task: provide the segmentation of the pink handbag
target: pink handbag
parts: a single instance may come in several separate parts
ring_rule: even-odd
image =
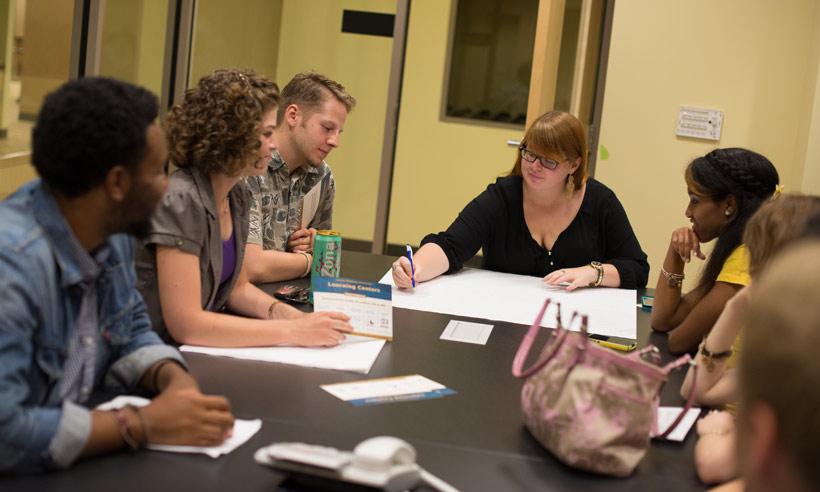
[[[687,354],[662,367],[658,365],[659,353],[653,345],[625,356],[591,342],[587,339],[587,316],[581,316],[581,332],[573,332],[561,327],[560,306],[557,302],[558,326],[546,343],[540,358],[531,368],[524,370],[523,365],[538,332],[544,315],[551,301],[547,298],[537,318],[526,334],[513,361],[512,372],[514,376],[527,379],[522,389],[521,400],[525,425],[533,436],[556,457],[569,466],[586,471],[622,477],[628,476],[637,466],[646,453],[650,442],[650,430],[660,437],[666,437],[678,424],[694,401],[694,390],[690,395],[683,411],[664,433],[658,434],[655,428],[659,394],[669,372],[689,362],[692,358]],[[646,354],[654,359],[651,363],[643,359]],[[574,312],[570,325],[578,314]]]

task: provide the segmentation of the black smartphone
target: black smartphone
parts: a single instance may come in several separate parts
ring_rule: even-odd
[[[299,287],[291,285],[286,285],[281,287],[274,292],[274,297],[278,299],[290,301],[298,303],[306,303],[309,301],[310,287]]]

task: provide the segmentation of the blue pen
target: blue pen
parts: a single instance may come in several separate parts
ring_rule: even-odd
[[[409,244],[406,244],[407,256],[410,262],[411,268],[411,282],[413,287],[415,287],[415,281],[413,277],[414,276],[413,255],[411,247]]]

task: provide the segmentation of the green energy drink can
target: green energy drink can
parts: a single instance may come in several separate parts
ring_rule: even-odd
[[[313,278],[319,276],[324,276],[339,277],[340,268],[341,246],[342,239],[339,232],[324,230],[319,230],[314,239],[313,263],[311,269],[311,287],[310,302],[313,303]]]

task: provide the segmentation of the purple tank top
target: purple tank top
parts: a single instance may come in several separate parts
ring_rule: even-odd
[[[233,231],[228,240],[227,240],[222,243],[222,247],[223,261],[220,285],[227,281],[233,275],[236,265],[236,249],[234,233]]]

